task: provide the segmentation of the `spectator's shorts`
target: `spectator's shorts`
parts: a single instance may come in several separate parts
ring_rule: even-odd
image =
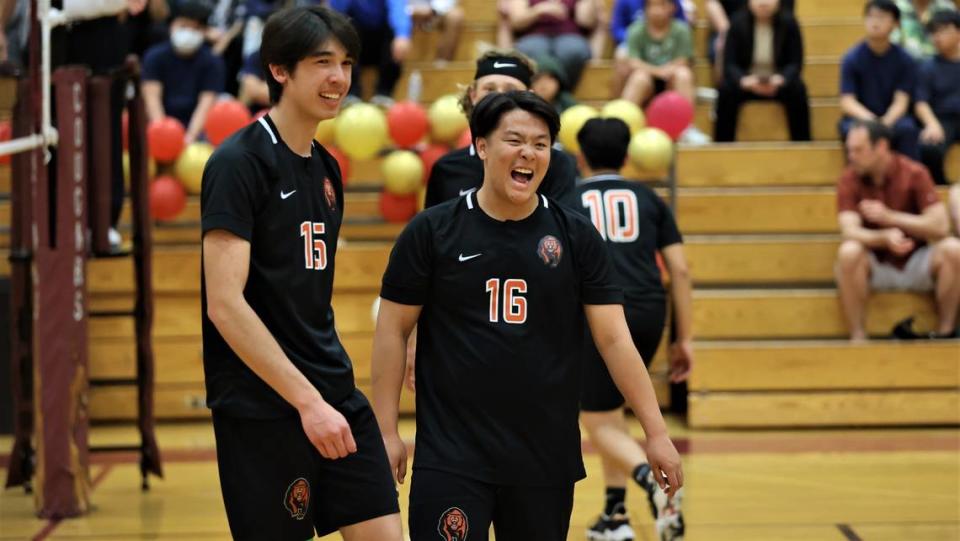
[[[934,286],[930,266],[931,250],[929,246],[923,246],[915,251],[908,260],[905,266],[901,269],[887,263],[880,262],[873,253],[869,253],[871,274],[870,279],[871,290],[903,290],[925,292],[934,290]]]

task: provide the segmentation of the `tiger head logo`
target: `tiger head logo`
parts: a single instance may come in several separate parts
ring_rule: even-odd
[[[329,178],[324,178],[323,186],[324,194],[328,206],[331,210],[336,211],[337,209],[337,204],[336,193],[332,184]]]
[[[551,268],[555,268],[558,266],[562,256],[562,247],[558,239],[551,235],[545,235],[539,242],[537,252],[542,262]]]
[[[310,487],[308,482],[303,478],[298,478],[290,484],[284,497],[284,506],[290,513],[291,517],[297,520],[303,520],[306,515],[309,503],[310,495]]]
[[[438,532],[441,538],[445,541],[466,541],[468,533],[468,520],[466,515],[459,507],[451,507],[441,515],[438,525]]]

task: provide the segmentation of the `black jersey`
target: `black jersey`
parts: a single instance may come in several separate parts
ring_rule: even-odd
[[[251,242],[249,272],[243,295],[294,364],[311,381],[326,401],[335,404],[347,397],[354,389],[352,365],[335,332],[331,301],[337,243],[343,212],[342,178],[335,160],[315,141],[310,159],[296,154],[281,139],[268,115],[245,127],[221,144],[206,164],[203,176],[201,204],[203,233],[220,228]],[[203,318],[203,351],[208,406],[224,414],[243,417],[274,417],[294,413],[292,406],[262,380],[232,350],[206,315],[206,290],[202,280]]]
[[[443,470],[491,483],[505,485],[563,486],[584,477],[578,423],[580,356],[585,321],[583,304],[622,304],[622,291],[614,285],[609,257],[597,230],[579,214],[540,195],[538,208],[523,220],[500,222],[487,215],[478,205],[474,193],[434,207],[416,216],[398,237],[384,275],[381,297],[398,303],[423,306],[418,324],[417,361],[417,432],[414,468]]]
[[[477,156],[473,145],[444,154],[433,166],[427,186],[424,206],[428,208],[461,196],[470,191],[477,189],[482,185],[484,173],[482,160]],[[577,174],[574,159],[564,152],[551,147],[550,165],[537,192],[563,204],[572,205],[577,202],[572,198]]]
[[[598,175],[579,181],[576,188],[577,208],[592,221],[606,242],[612,257],[617,283],[621,285],[630,304],[644,300],[657,300],[666,298],[656,258],[656,252],[670,245],[682,242],[682,238],[670,209],[652,189],[638,182],[629,181],[618,175]]]

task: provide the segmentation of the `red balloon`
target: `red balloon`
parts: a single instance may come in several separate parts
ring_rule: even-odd
[[[341,151],[333,146],[326,149],[337,161],[341,172],[341,176],[343,185],[346,186],[348,180],[350,175],[350,159]]]
[[[666,132],[675,142],[692,121],[694,116],[693,106],[686,98],[674,91],[667,91],[660,94],[653,99],[647,109],[646,114],[647,126],[661,129]]]
[[[385,190],[380,193],[379,207],[382,215],[385,220],[392,223],[401,223],[406,222],[410,219],[417,213],[418,207],[417,194],[403,195],[395,195]]]
[[[183,149],[185,132],[183,125],[176,118],[166,117],[152,122],[147,126],[147,141],[150,156],[158,162],[165,163],[174,161]]]
[[[229,99],[219,101],[213,105],[209,111],[204,125],[204,129],[208,140],[214,145],[218,145],[224,140],[235,132],[250,123],[251,116],[248,108],[237,100]]]
[[[129,117],[127,111],[123,111],[121,119],[121,130],[122,146],[123,150],[128,150],[129,136]]]
[[[426,111],[417,103],[410,101],[396,102],[387,112],[387,120],[389,133],[394,142],[401,148],[413,146],[425,136],[429,128],[429,123]]]
[[[424,165],[424,182],[426,183],[429,179],[432,168],[437,160],[450,151],[446,146],[438,144],[431,144],[419,154]]]
[[[464,148],[469,146],[473,143],[470,129],[468,127],[459,138],[456,143],[456,149]]]
[[[12,127],[10,121],[6,120],[0,122],[0,141],[7,141],[11,140],[12,136]],[[4,154],[0,156],[0,164],[11,164],[11,154]]]
[[[186,206],[187,198],[186,192],[182,184],[172,177],[164,175],[158,177],[150,183],[149,203],[151,216],[158,220],[171,220],[177,217]]]

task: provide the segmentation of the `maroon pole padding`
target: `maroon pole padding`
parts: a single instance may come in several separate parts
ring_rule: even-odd
[[[88,401],[86,258],[86,170],[86,68],[58,68],[53,74],[55,106],[59,135],[53,180],[49,185],[50,193],[42,197],[40,189],[35,204],[35,228],[43,230],[42,222],[50,223],[50,230],[40,235],[34,258],[35,295],[34,326],[34,399],[37,448],[36,509],[39,517],[60,518],[80,515],[89,509]],[[44,210],[53,213],[50,220]]]
[[[138,422],[142,444],[141,469],[145,487],[147,472],[162,477],[162,465],[155,435],[154,394],[154,360],[152,344],[152,326],[154,314],[154,302],[152,284],[152,224],[149,212],[149,195],[148,160],[146,138],[147,117],[138,77],[134,75],[131,79],[136,92],[128,104],[128,126],[129,140],[128,145],[133,235],[133,250],[136,282],[135,323],[137,348],[138,412]],[[139,72],[134,63],[129,71],[134,74]]]
[[[87,103],[88,141],[90,162],[89,166],[89,201],[91,240],[93,254],[105,254],[111,251],[108,234],[111,223],[112,172],[112,156],[111,91],[112,77],[98,76],[89,78]]]

